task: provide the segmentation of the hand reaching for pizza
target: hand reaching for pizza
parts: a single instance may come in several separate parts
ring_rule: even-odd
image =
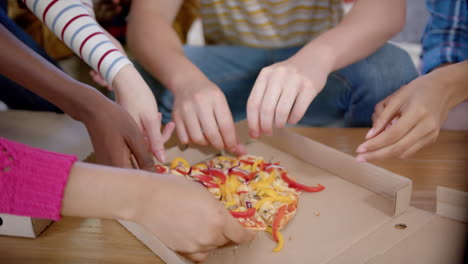
[[[280,127],[284,127],[287,123],[292,124],[296,124],[301,120],[312,101],[323,88],[326,82],[329,71],[319,63],[320,67],[309,65],[305,65],[298,59],[292,58],[282,62],[274,64],[263,69],[260,73],[253,88],[247,103],[247,118],[251,137],[256,138],[263,134],[268,135],[272,135],[273,126]]]
[[[226,98],[220,89],[213,83],[207,80],[196,81],[190,80],[190,83],[179,85],[179,87],[173,89],[174,97],[173,119],[176,124],[176,129],[179,139],[182,144],[188,144],[190,141],[200,145],[205,145],[209,144],[219,150],[226,149],[236,154],[245,154],[244,146],[239,142],[234,123]]]
[[[375,112],[373,116],[373,126],[366,136],[366,141],[358,147],[357,161],[364,161],[388,158],[392,157],[407,158],[422,148],[432,143],[437,139],[441,127],[450,109],[467,98],[466,83],[456,81],[458,76],[466,76],[466,70],[468,63],[459,63],[458,65],[446,66],[416,79],[376,105]]]
[[[116,101],[123,106],[136,121],[142,133],[145,137],[151,151],[159,161],[164,162],[166,161],[164,144],[170,137],[174,129],[174,122],[167,123],[162,133],[161,130],[161,115],[158,111],[157,103],[153,94],[150,89],[134,67],[131,65],[127,65],[121,69],[114,79],[113,84],[115,89]]]
[[[153,233],[169,248],[194,261],[201,261],[205,259],[209,252],[231,241],[238,243],[245,243],[255,238],[255,232],[243,228],[229,213],[218,200],[214,199],[210,193],[201,185],[176,175],[162,175],[157,177],[157,184],[148,184],[147,190],[142,190],[141,201],[135,221],[142,224]],[[147,208],[149,203],[152,208]]]

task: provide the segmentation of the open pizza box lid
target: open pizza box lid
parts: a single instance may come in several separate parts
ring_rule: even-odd
[[[297,213],[282,231],[285,242],[284,248],[279,252],[271,252],[276,245],[269,234],[260,232],[252,243],[238,246],[230,246],[214,251],[204,263],[244,264],[255,263],[444,263],[460,263],[463,254],[466,225],[461,222],[467,219],[465,215],[468,199],[467,194],[442,188],[438,190],[442,200],[439,204],[439,211],[444,217],[409,206],[411,196],[412,184],[411,180],[370,164],[356,162],[353,157],[284,129],[277,129],[272,137],[265,137],[258,140],[250,140],[247,135],[246,121],[236,125],[249,154],[261,156],[270,161],[275,162],[279,161],[297,181],[307,185],[322,184],[327,188],[319,193],[302,193],[299,197]],[[191,263],[169,249],[157,238],[138,225],[127,221],[119,222],[162,259],[169,264],[180,264]],[[183,157],[191,164],[214,157],[217,152],[207,148],[188,148],[184,150],[176,147],[168,150],[168,158]]]
[[[20,111],[0,111],[0,136],[35,147],[57,152],[77,155],[80,160],[84,159],[93,149],[88,135],[84,125],[72,119],[68,115],[42,112]],[[38,236],[44,229],[53,222],[50,220],[4,214],[0,214],[0,235],[27,237],[33,238]]]

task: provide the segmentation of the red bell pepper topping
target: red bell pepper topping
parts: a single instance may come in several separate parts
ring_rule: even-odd
[[[240,177],[244,179],[244,180],[248,182],[249,181],[255,176],[256,172],[250,173],[245,172],[238,170],[233,169],[229,174],[231,175],[235,175]]]
[[[255,208],[251,208],[246,211],[240,211],[238,212],[234,211],[230,211],[231,215],[236,218],[249,218],[255,215],[256,210]]]
[[[248,191],[239,191],[236,193],[240,195],[241,194],[248,193]]]
[[[201,175],[193,175],[192,177],[196,178],[202,182],[206,187],[211,188],[219,188],[219,185],[212,181],[214,180],[211,176],[205,175],[199,174]]]
[[[183,175],[188,175],[188,173],[180,169],[175,169],[175,170]]]
[[[160,165],[155,165],[155,172],[158,173],[166,173],[167,169],[164,167]]]
[[[237,170],[233,170],[228,174],[238,176],[245,179],[248,175],[248,173],[245,173]]]
[[[283,205],[279,208],[274,220],[273,224],[272,229],[273,236],[275,241],[278,242],[278,235],[277,235],[280,223],[284,216],[287,208],[287,204]]]
[[[265,165],[265,164],[262,160],[258,166],[259,170],[260,168],[260,171],[264,171],[266,166]]]
[[[254,163],[254,161],[246,160],[241,160],[241,162],[242,162],[249,165],[253,165]]]
[[[320,184],[319,184],[316,186],[308,186],[298,183],[295,181],[289,178],[285,172],[284,171],[281,175],[281,177],[287,184],[288,182],[289,187],[308,192],[319,192],[325,189],[325,187]]]
[[[227,178],[225,174],[220,170],[212,168],[211,168],[201,171],[206,174],[211,175],[220,179],[221,180],[221,184],[224,184],[226,182],[226,178]]]

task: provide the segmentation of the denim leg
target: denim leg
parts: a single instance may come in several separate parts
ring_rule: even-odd
[[[63,113],[59,108],[44,99],[11,80],[0,74],[0,101],[3,101],[9,108],[14,109],[41,111],[47,111]],[[0,8],[0,23],[21,41],[30,48],[53,64],[58,67],[57,63],[47,55],[43,49],[13,21],[8,17],[6,11]]]
[[[314,126],[323,126],[340,124],[346,126],[360,127],[367,126],[371,126],[371,117],[376,104],[389,95],[418,76],[416,69],[408,54],[403,50],[391,44],[387,43],[373,54],[366,58],[338,71],[331,73],[328,77],[325,87],[312,102],[299,124],[303,125]],[[275,62],[281,61],[286,59],[293,55],[297,50],[291,48],[276,51]]]
[[[235,121],[241,120],[246,118],[246,105],[251,90],[260,70],[268,64],[268,50],[239,46],[216,45],[218,46],[184,46],[185,55],[213,82],[224,92]],[[135,65],[142,75],[145,80],[152,90],[157,100],[159,109],[163,115],[163,123],[167,123],[171,120],[171,116],[173,105],[173,94],[167,89],[166,89],[137,63]]]

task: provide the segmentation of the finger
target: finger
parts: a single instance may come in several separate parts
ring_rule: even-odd
[[[208,256],[208,253],[206,252],[199,252],[201,253],[184,254],[183,255],[183,256],[192,261],[197,262],[201,262],[205,260]]]
[[[164,142],[167,142],[170,138],[171,137],[173,132],[175,129],[175,123],[171,121],[172,122],[167,123],[164,128],[162,134],[162,138]]]
[[[220,102],[215,105],[215,110],[214,112],[217,123],[222,136],[223,141],[225,146],[228,150],[237,154],[237,150],[239,143],[238,137],[232,116],[232,115],[227,104],[227,102],[224,98],[224,103]]]
[[[400,93],[392,95],[391,94],[391,98],[387,99],[389,100],[384,102],[385,106],[382,112],[376,118],[371,129],[366,135],[366,139],[370,139],[374,137],[379,134],[383,130],[384,130],[387,125],[399,112],[403,103],[403,95]]]
[[[373,124],[374,124],[376,120],[377,120],[384,110],[386,105],[385,100],[387,99],[385,99],[383,100],[377,104],[376,104],[373,115],[372,116],[372,120]],[[367,135],[366,134],[366,139],[368,139]]]
[[[212,146],[219,150],[224,149],[223,139],[218,128],[218,126],[212,107],[209,108],[205,105],[201,105],[198,110],[198,115],[200,119],[201,127],[205,137],[209,142]]]
[[[256,231],[249,230],[241,226],[233,217],[229,216],[223,232],[226,238],[238,244],[240,244],[245,243],[254,239],[256,235]]]
[[[303,90],[299,92],[297,96],[292,110],[288,120],[288,123],[294,125],[298,123],[301,120],[308,108],[313,99],[315,98],[318,93],[318,91],[316,87],[312,87],[314,86],[306,81],[303,81],[300,88]]]
[[[261,102],[260,111],[260,132],[267,135],[272,135],[272,131],[275,112],[281,94],[284,87],[285,80],[286,74],[286,70],[281,67],[277,67],[274,72],[269,79],[266,90]]]
[[[188,134],[191,141],[199,145],[203,145],[204,146],[208,144],[207,140],[206,140],[202,130],[201,127],[198,117],[195,112],[191,109],[186,108],[184,115],[184,123],[187,129]]]
[[[439,131],[435,131],[424,137],[409,148],[400,156],[403,159],[405,159],[411,156],[417,152],[424,147],[429,145],[435,142],[438,136]]]
[[[368,161],[369,160],[390,158],[391,157],[399,157],[409,149],[417,142],[426,137],[434,131],[428,127],[430,126],[427,121],[421,123],[416,126],[399,140],[393,144],[374,151],[365,153],[358,156],[357,159],[361,161],[364,160]]]
[[[293,74],[290,78],[289,76],[287,86],[283,90],[279,100],[278,105],[276,109],[275,120],[275,125],[280,128],[285,126],[293,107],[300,85],[300,78],[297,74]]]
[[[181,144],[188,144],[189,142],[188,134],[186,130],[185,125],[182,119],[178,115],[174,115],[175,125],[176,132],[178,137]]]
[[[91,78],[92,76],[93,81],[94,81],[98,84],[105,87],[109,85],[107,83],[101,75],[94,70],[91,70],[90,73]]]
[[[147,148],[143,135],[140,131],[135,128],[134,132],[130,134],[131,136],[127,138],[127,143],[129,148],[131,152],[134,156],[138,164],[139,168],[145,170],[150,171],[154,171],[154,163],[151,155]],[[131,166],[131,158],[127,159],[129,160]]]
[[[270,73],[270,68],[265,68],[261,70],[261,71],[253,87],[247,103],[247,116],[249,131],[250,136],[254,138],[259,137],[260,133],[260,106],[265,92],[269,77]]]
[[[150,117],[145,117],[143,121],[143,126],[146,132],[150,142],[151,151],[156,157],[160,162],[166,162],[166,157],[164,147],[165,142],[161,133],[161,122],[162,116],[160,112]]]
[[[409,110],[405,112],[397,122],[389,127],[385,132],[386,133],[381,133],[375,137],[365,142],[358,147],[356,151],[359,153],[370,152],[390,145],[398,141],[412,129],[417,125],[422,116],[415,111]]]

